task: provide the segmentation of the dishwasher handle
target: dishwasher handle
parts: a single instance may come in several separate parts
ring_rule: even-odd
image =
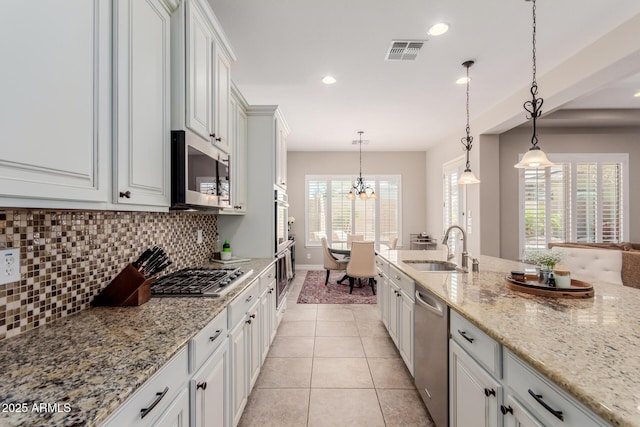
[[[435,314],[441,317],[445,315],[444,303],[440,301],[435,297],[429,294],[416,290],[415,295],[416,303],[430,311]]]

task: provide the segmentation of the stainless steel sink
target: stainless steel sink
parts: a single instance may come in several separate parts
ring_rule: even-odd
[[[409,266],[417,270],[425,272],[463,272],[463,269],[458,268],[456,264],[451,262],[438,260],[403,260],[402,262],[409,264]]]

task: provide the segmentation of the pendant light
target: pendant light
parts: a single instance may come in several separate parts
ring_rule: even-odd
[[[466,137],[461,138],[461,142],[465,148],[466,152],[466,168],[459,178],[458,183],[460,185],[478,184],[480,181],[471,170],[470,165],[469,154],[471,150],[473,138],[470,134],[469,113],[469,69],[474,63],[474,61],[470,60],[465,62],[462,64],[466,69]]]
[[[523,107],[528,114],[528,118],[532,120],[533,133],[531,140],[532,147],[529,150],[518,163],[513,166],[516,168],[528,168],[532,169],[543,168],[556,165],[549,160],[544,152],[539,148],[538,143],[536,121],[541,115],[541,109],[543,102],[543,98],[536,98],[538,92],[538,88],[536,78],[536,0],[525,0],[533,2],[533,34],[532,41],[533,77],[530,92],[533,100],[524,102]]]
[[[347,195],[347,199],[352,200],[358,196],[359,198],[364,200],[369,199],[374,199],[377,197],[374,191],[370,186],[366,185],[364,180],[362,177],[362,143],[363,145],[362,137],[363,131],[359,131],[359,141],[352,141],[360,145],[360,165],[359,176],[355,180],[352,187],[351,191]]]

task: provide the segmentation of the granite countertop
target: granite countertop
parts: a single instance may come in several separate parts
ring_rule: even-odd
[[[443,250],[429,251],[382,251],[380,255],[411,277],[420,285],[432,291],[451,307],[550,379],[608,422],[617,426],[640,426],[640,290],[613,284],[591,281],[595,291],[594,299],[555,299],[530,295],[508,290],[505,280],[512,270],[522,270],[526,265],[517,262],[486,256],[480,256],[480,273],[439,273],[418,271],[402,260],[417,259],[443,259]]]
[[[29,411],[24,413],[0,411],[0,426],[32,425],[47,426],[92,426],[102,422],[219,313],[262,272],[275,261],[269,259],[259,259],[231,265],[254,270],[253,277],[218,298],[200,297],[152,297],[150,301],[138,307],[94,307],[0,342],[0,405],[27,404]],[[33,403],[59,404],[60,412],[39,413],[31,411]],[[206,267],[225,268],[222,264],[212,263]],[[64,412],[64,404],[69,404],[70,412]]]

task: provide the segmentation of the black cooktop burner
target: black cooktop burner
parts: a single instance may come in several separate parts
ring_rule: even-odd
[[[252,270],[245,272],[239,268],[231,269],[191,268],[187,268],[170,274],[159,279],[151,285],[151,291],[153,296],[218,296],[222,291],[243,280],[252,274]]]

